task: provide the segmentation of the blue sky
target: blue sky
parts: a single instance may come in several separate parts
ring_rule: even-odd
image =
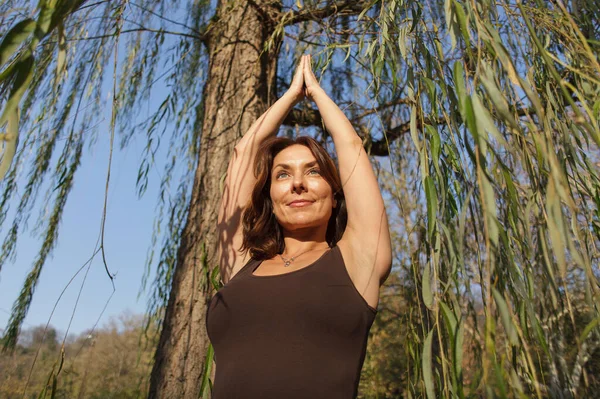
[[[142,199],[138,199],[135,190],[141,148],[145,143],[133,142],[126,150],[114,152],[109,195],[105,239],[106,256],[110,272],[116,273],[115,284],[116,290],[100,322],[100,326],[112,315],[116,315],[128,310],[138,313],[144,313],[146,303],[145,294],[138,299],[138,294],[151,235],[159,179],[151,179],[146,193]],[[24,328],[46,323],[62,291],[76,272],[93,254],[99,236],[109,153],[109,129],[100,128],[97,146],[86,152],[67,203],[59,232],[58,244],[44,267],[25,323]],[[41,240],[31,234],[31,229],[39,212],[35,207],[27,232],[19,234],[16,263],[7,262],[0,274],[0,328],[5,329],[11,308],[41,246]],[[92,263],[79,300],[69,332],[76,333],[91,328],[96,322],[113,290],[99,254]],[[85,272],[85,268],[67,289],[59,303],[50,323],[60,331],[66,331],[73,312]],[[6,221],[0,237],[4,237],[11,213]],[[11,211],[18,204],[14,200],[11,204]]]
[[[85,267],[64,292],[50,321],[57,330],[77,334],[94,326],[102,314],[99,325],[124,312],[145,313],[147,293],[139,294],[152,232],[159,185],[166,153],[165,146],[161,146],[156,155],[156,162],[150,172],[147,190],[142,198],[138,199],[136,189],[137,174],[146,140],[144,132],[135,135],[124,150],[119,150],[120,136],[117,128],[112,163],[105,233],[105,252],[110,273],[116,274],[114,296],[112,286],[99,253],[94,259],[84,283]],[[23,329],[47,323],[61,294],[71,279],[94,253],[100,233],[110,146],[110,132],[112,84],[112,62],[103,70],[106,77],[103,82],[104,113],[96,120],[97,142],[91,146],[87,145],[62,217],[56,247],[44,265]],[[30,219],[28,229],[21,229],[18,236],[17,257],[14,263],[7,262],[0,272],[0,331],[6,328],[12,307],[42,245],[42,240],[31,232],[35,224],[44,198],[38,198]],[[165,88],[164,79],[160,79],[153,86],[149,101],[145,102],[135,118],[146,118],[164,99]],[[18,195],[10,202],[10,211],[0,231],[0,240],[4,240],[26,181],[23,176],[19,182]],[[120,69],[126,53],[123,39],[120,44],[119,63]],[[40,190],[40,196],[45,195],[46,183]],[[57,155],[50,164],[55,167]],[[157,71],[164,72],[162,63]],[[177,14],[178,19],[185,20],[182,15]],[[152,273],[148,285],[154,280]],[[55,155],[63,149],[56,148]]]

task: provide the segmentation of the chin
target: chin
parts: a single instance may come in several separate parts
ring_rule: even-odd
[[[311,228],[317,228],[323,225],[327,225],[328,221],[314,220],[315,219],[308,220],[298,218],[300,219],[293,220],[283,224],[281,222],[280,224],[283,228],[289,231]]]

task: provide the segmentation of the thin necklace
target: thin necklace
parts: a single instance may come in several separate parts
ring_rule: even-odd
[[[289,258],[286,258],[282,256],[282,254],[279,255],[284,263],[284,267],[286,267],[290,266],[293,261],[303,254],[304,254],[310,251],[315,250],[315,248],[313,248],[293,256]]]

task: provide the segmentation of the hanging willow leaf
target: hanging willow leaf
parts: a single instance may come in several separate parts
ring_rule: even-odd
[[[66,59],[67,53],[66,38],[64,24],[60,23],[57,28],[58,36],[58,50],[56,72],[56,77],[55,82],[59,83],[63,75],[66,70]]]
[[[512,321],[508,306],[502,295],[494,288],[492,288],[492,293],[501,316],[501,320],[508,338],[511,344],[515,346],[519,344],[518,336]]]
[[[454,313],[444,302],[440,301],[439,303],[442,310],[442,313],[447,324],[447,328],[450,334],[451,339],[453,340],[454,338],[458,322],[458,321],[455,314]]]
[[[32,55],[18,62],[17,70],[17,74],[9,97],[0,116],[0,126],[6,124],[6,131],[0,134],[0,144],[4,147],[1,152],[0,169],[0,180],[3,179],[11,164],[16,151],[19,133],[19,103],[32,77],[34,61]]]
[[[15,155],[18,142],[18,133],[19,111],[17,107],[14,111],[9,113],[6,117],[7,121],[6,126],[6,133],[2,134],[0,142],[0,146],[1,150],[0,155],[0,179],[3,179],[10,166],[14,156]]]
[[[435,329],[432,329],[428,334],[426,338],[423,346],[422,361],[422,367],[423,377],[426,389],[426,392],[428,399],[435,399],[435,391],[433,377],[432,348],[432,344],[433,334]]]
[[[480,78],[491,100],[505,123],[509,124],[511,128],[518,129],[518,125],[514,117],[509,110],[508,103],[494,80],[495,75],[490,66],[485,61],[482,64],[483,73]]]
[[[453,4],[453,9],[455,13],[457,19],[458,25],[460,29],[459,30],[462,35],[464,40],[468,43],[471,39],[471,34],[470,30],[468,26],[468,19],[462,6],[457,0],[452,0]]]
[[[431,286],[431,274],[429,265],[425,265],[423,272],[422,283],[422,294],[424,303],[429,309],[433,309],[433,294]]]
[[[438,208],[437,196],[436,189],[433,180],[430,176],[427,176],[424,183],[425,187],[425,191],[427,203],[428,229],[428,233],[429,239],[432,243],[436,224],[437,206]]]
[[[485,132],[492,135],[495,140],[503,147],[505,148],[509,147],[508,143],[500,133],[487,109],[483,105],[480,100],[478,94],[473,94],[471,97],[471,102],[473,109],[474,114],[476,117],[478,131],[481,136]],[[488,140],[487,135],[481,139],[485,140],[489,145],[489,140]]]
[[[465,100],[467,96],[466,91],[465,81],[464,74],[464,69],[461,61],[456,61],[453,66],[453,74],[454,86],[457,97],[459,104],[459,110],[463,120],[466,119]]]
[[[456,35],[456,30],[455,16],[453,4],[453,0],[445,0],[445,8],[444,6],[446,24],[448,33],[450,35],[451,43],[451,49],[454,50],[456,46],[457,42]]]
[[[546,204],[547,212],[548,232],[550,236],[552,244],[552,251],[556,258],[562,278],[566,276],[566,256],[565,258],[566,243],[564,237],[564,224],[562,211],[559,197],[558,196],[553,179],[548,179],[547,198]]]
[[[16,49],[18,49],[27,39],[33,32],[36,26],[36,22],[33,20],[28,18],[23,20],[18,23],[10,30],[6,33],[0,45],[0,68],[12,57]]]
[[[581,334],[579,338],[579,343],[583,343],[587,338],[590,333],[597,327],[600,322],[600,317],[598,317],[594,319],[589,323],[588,323]]]
[[[51,26],[52,19],[56,10],[55,8],[57,4],[58,0],[41,0],[38,5],[39,11],[38,19],[37,20],[35,33],[38,40],[42,40],[48,32]]]
[[[462,366],[463,358],[464,328],[465,323],[462,316],[458,322],[457,329],[455,333],[454,342],[454,357],[453,362],[454,370],[456,377],[458,381],[458,393],[459,397],[462,397],[463,385],[463,370]]]
[[[485,211],[485,216],[487,221],[486,226],[487,227],[490,240],[496,247],[499,239],[499,233],[496,202],[493,187],[488,179],[486,174],[481,167],[478,167],[478,172],[480,180],[482,195],[481,193]]]

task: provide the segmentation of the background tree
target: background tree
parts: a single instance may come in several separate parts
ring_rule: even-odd
[[[589,372],[590,360],[600,344],[598,307],[599,167],[600,72],[597,37],[599,26],[597,1],[402,1],[170,1],[65,2],[41,0],[36,9],[10,0],[1,5],[2,43],[1,97],[7,126],[2,165],[12,164],[3,182],[0,219],[3,224],[20,172],[29,177],[2,247],[0,266],[14,255],[16,240],[45,178],[50,186],[46,199],[52,211],[37,222],[45,234],[40,253],[16,303],[4,340],[7,347],[14,346],[42,268],[57,239],[60,218],[86,143],[100,139],[94,126],[103,107],[103,89],[112,87],[111,145],[117,133],[122,147],[141,135],[147,142],[137,181],[138,192],[143,195],[160,147],[167,152],[148,264],[158,268],[149,299],[150,325],[162,325],[149,394],[154,397],[193,397],[208,393],[211,358],[204,326],[206,304],[215,284],[215,224],[221,183],[235,141],[286,87],[298,56],[305,51],[316,53],[324,86],[349,115],[371,156],[380,156],[380,178],[386,191],[396,239],[395,287],[386,290],[379,319],[372,342],[407,351],[395,359],[368,358],[367,364],[403,372],[381,395],[440,396],[578,396],[599,384]],[[303,103],[285,120],[290,135],[304,127],[325,143],[331,145],[315,108]],[[160,95],[162,100],[147,118],[138,117],[139,106]]]

